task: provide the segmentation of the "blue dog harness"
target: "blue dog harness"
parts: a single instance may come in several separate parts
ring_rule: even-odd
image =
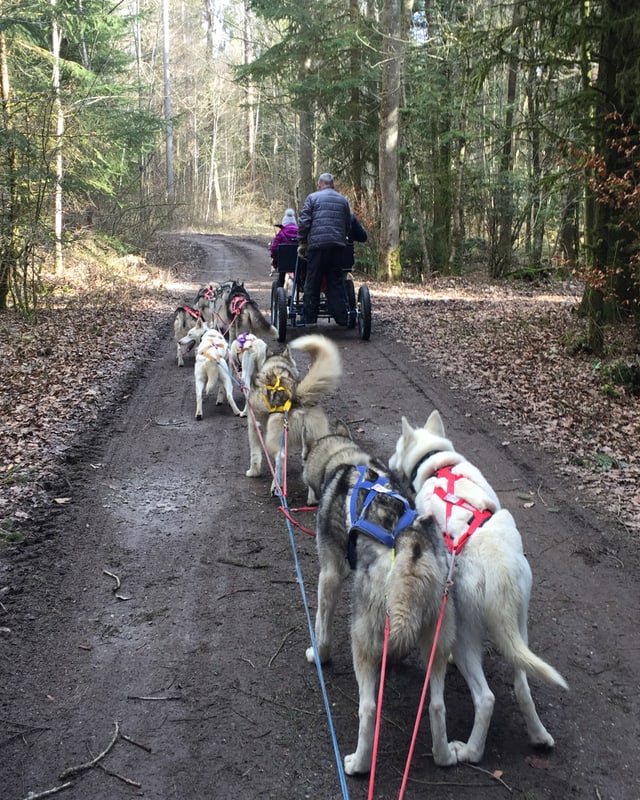
[[[359,533],[365,533],[391,549],[395,547],[395,543],[399,534],[413,523],[419,513],[411,508],[407,499],[390,487],[388,478],[378,474],[365,465],[358,465],[357,469],[359,474],[359,479],[352,492],[350,504],[350,528],[347,555],[351,568],[355,569],[357,565],[356,550],[356,541]],[[385,495],[398,501],[404,510],[392,531],[388,531],[365,517],[366,511],[379,495]],[[357,511],[358,495],[362,492],[367,492],[359,516]],[[372,472],[376,476],[373,481],[366,478],[368,472]]]

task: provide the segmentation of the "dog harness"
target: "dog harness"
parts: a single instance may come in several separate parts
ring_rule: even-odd
[[[200,319],[202,315],[199,309],[195,309],[189,306],[184,306],[183,309],[186,313],[195,319]]]
[[[291,390],[280,382],[280,376],[277,376],[276,380],[273,384],[265,386],[265,391],[263,394],[263,398],[265,405],[270,413],[286,413],[291,409],[292,403]],[[272,405],[269,397],[269,393],[284,394],[286,398],[284,402],[278,405]]]
[[[413,523],[418,516],[418,512],[411,508],[407,499],[390,487],[389,481],[385,476],[379,475],[365,465],[356,466],[360,477],[352,492],[350,503],[350,526],[347,556],[351,568],[355,569],[357,565],[356,550],[356,543],[358,534],[365,533],[391,549],[395,548],[395,543],[399,534]],[[392,531],[388,531],[365,517],[366,511],[379,495],[385,495],[394,499],[402,506],[403,511]],[[358,496],[362,492],[367,492],[359,516],[357,510]],[[372,480],[367,478],[367,473],[373,473],[376,479]]]
[[[210,360],[215,361],[226,366],[226,362],[224,359],[224,352],[227,346],[226,340],[214,339],[209,345],[201,351],[200,355]]]
[[[229,307],[230,312],[234,318],[238,316],[248,301],[248,298],[240,295],[236,295],[231,301]]]
[[[251,349],[257,339],[257,338],[254,334],[247,332],[243,332],[238,336],[236,340],[238,344],[238,351],[240,355],[246,352]]]
[[[487,509],[483,510],[478,509],[467,501],[457,496],[454,491],[456,481],[466,476],[453,474],[451,466],[447,466],[440,469],[436,472],[436,478],[445,478],[447,482],[447,489],[437,485],[434,488],[434,494],[440,498],[446,505],[444,539],[449,552],[458,555],[467,541],[483,523],[492,516],[493,512]],[[449,533],[448,526],[453,506],[459,507],[472,514],[472,518],[466,530],[456,543]]]

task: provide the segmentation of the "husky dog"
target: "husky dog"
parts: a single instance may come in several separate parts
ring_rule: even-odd
[[[398,660],[418,646],[426,666],[431,654],[447,576],[447,554],[445,545],[431,518],[419,516],[401,494],[399,486],[388,470],[352,441],[345,426],[339,423],[334,434],[310,442],[302,475],[319,499],[316,518],[317,547],[320,566],[315,631],[318,656],[323,663],[330,658],[333,620],[343,584],[353,568],[351,636],[354,669],[359,689],[359,731],[356,752],[345,757],[345,771],[349,774],[370,772],[375,725],[376,687],[379,679],[386,615],[388,610],[390,627],[388,655]],[[449,653],[454,641],[455,617],[453,598],[449,596],[438,637],[430,676],[432,699],[429,709],[436,762],[447,760],[448,750],[442,694]],[[307,661],[314,662],[314,647],[306,650]]]
[[[256,301],[251,298],[243,283],[233,281],[225,295],[224,305],[225,309],[225,321],[228,326],[228,338],[231,343],[242,331],[248,331],[258,335],[268,334],[277,339],[278,331],[267,319],[262,313]]]
[[[180,367],[184,365],[184,356],[192,350],[199,344],[207,326],[200,309],[189,306],[181,306],[176,309],[174,317],[174,336],[177,348],[177,363]]]
[[[402,417],[402,432],[389,463],[390,468],[403,472],[411,482],[416,493],[415,505],[419,512],[433,517],[451,552],[458,553],[454,581],[457,633],[452,655],[471,692],[475,711],[474,725],[467,742],[451,741],[446,751],[445,743],[438,743],[438,750],[447,752],[444,759],[435,759],[439,765],[481,761],[495,700],[487,682],[483,668],[483,638],[486,632],[513,668],[515,695],[524,718],[531,743],[537,747],[552,748],[555,742],[538,717],[527,680],[527,674],[568,689],[565,679],[552,667],[532,652],[528,646],[527,619],[532,580],[531,569],[523,551],[521,537],[511,513],[501,508],[497,497],[480,471],[454,450],[452,443],[446,438],[441,416],[437,410],[432,412],[423,428],[414,428]]]
[[[323,397],[336,389],[342,371],[339,351],[334,343],[323,335],[315,334],[300,337],[292,342],[281,354],[271,355],[265,361],[261,369],[254,375],[250,385],[248,403],[251,409],[248,421],[248,431],[250,451],[250,466],[246,473],[249,478],[261,475],[262,463],[262,446],[256,425],[262,431],[267,452],[275,469],[276,476],[280,477],[282,468],[281,448],[286,413],[288,424],[289,446],[305,448],[305,434],[317,438],[329,432],[329,424],[325,413],[320,404]],[[295,350],[310,353],[312,365],[302,379],[292,354]],[[275,479],[271,487],[272,493],[277,489]],[[311,494],[309,502],[314,502]]]
[[[227,361],[228,351],[228,343],[222,334],[214,328],[208,328],[203,335],[197,351],[194,371],[195,379],[196,403],[195,420],[202,420],[203,416],[202,406],[203,402],[203,394],[210,394],[218,386],[216,405],[221,405],[226,398],[234,414],[238,416],[244,416],[244,412],[239,409],[234,399],[232,380]]]
[[[230,291],[235,284],[233,280],[229,279],[221,283],[216,283],[212,282],[207,285],[200,288],[196,296],[194,305],[199,308],[205,320],[210,327],[214,327],[222,332],[226,334],[230,323],[230,320],[227,314],[227,306],[226,302]]]
[[[243,332],[230,344],[228,357],[230,367],[240,374],[243,388],[247,389],[252,383],[255,375],[263,366],[269,353],[265,342],[250,332]]]

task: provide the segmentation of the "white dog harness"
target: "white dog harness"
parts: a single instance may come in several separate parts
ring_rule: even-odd
[[[418,512],[410,507],[408,500],[390,487],[388,478],[378,474],[365,465],[360,465],[356,467],[360,476],[351,494],[350,507],[350,528],[347,555],[351,568],[355,569],[357,564],[356,551],[356,541],[359,533],[365,533],[393,550],[397,538],[401,531],[410,526],[418,516]],[[366,511],[379,495],[384,495],[398,501],[403,511],[392,531],[388,531],[365,517]],[[359,515],[357,511],[358,495],[363,491],[367,493]],[[368,471],[376,476],[374,480],[366,478]]]

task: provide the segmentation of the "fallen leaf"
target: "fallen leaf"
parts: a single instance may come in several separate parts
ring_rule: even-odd
[[[532,767],[539,769],[548,769],[550,766],[548,759],[532,756],[526,757],[526,762]]]
[[[73,499],[69,497],[63,497],[61,498],[54,498],[54,502],[57,504],[62,505],[70,503]]]

